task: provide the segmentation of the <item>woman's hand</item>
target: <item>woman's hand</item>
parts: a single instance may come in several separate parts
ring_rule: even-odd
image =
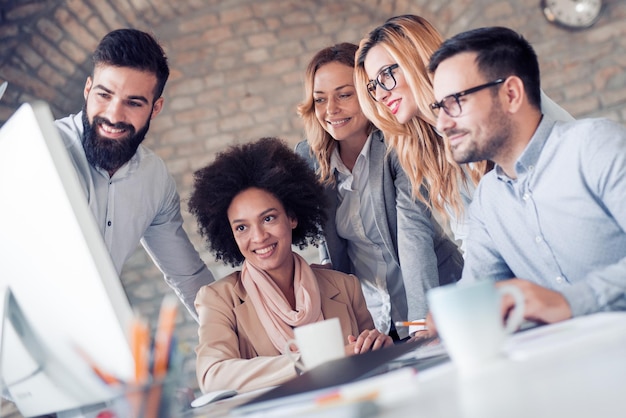
[[[348,336],[348,344],[346,347],[346,354],[348,355],[364,353],[368,351],[375,350],[393,345],[393,341],[391,337],[385,334],[380,333],[377,329],[371,330],[364,330],[357,338],[352,335]]]

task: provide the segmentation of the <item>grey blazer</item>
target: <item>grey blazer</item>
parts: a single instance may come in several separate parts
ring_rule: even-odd
[[[381,131],[375,131],[370,145],[369,182],[377,229],[384,243],[386,249],[401,269],[407,301],[406,319],[424,318],[428,311],[426,293],[430,289],[437,286],[454,282],[460,279],[463,266],[463,257],[456,244],[449,239],[426,205],[412,198],[410,184],[393,150],[386,156],[387,148]],[[347,250],[347,242],[337,235],[335,220],[338,201],[336,187],[327,185],[325,192],[328,204],[328,220],[323,229],[327,245],[320,246],[320,256],[329,258],[334,269],[351,274]],[[317,170],[318,164],[306,140],[296,144],[296,153],[306,158],[312,168]],[[423,186],[422,192],[427,193]]]

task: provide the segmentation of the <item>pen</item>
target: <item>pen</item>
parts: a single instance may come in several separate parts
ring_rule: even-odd
[[[426,321],[424,320],[417,320],[415,321],[399,321],[395,322],[395,326],[398,327],[420,326],[426,326]]]
[[[78,353],[89,366],[92,370],[102,381],[108,385],[117,385],[123,383],[118,378],[102,369],[84,350],[77,346],[74,347]]]

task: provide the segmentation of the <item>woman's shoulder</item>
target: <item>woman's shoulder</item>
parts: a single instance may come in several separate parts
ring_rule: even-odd
[[[223,296],[224,295],[239,293],[240,283],[240,271],[234,271],[228,275],[214,282],[204,286],[199,289],[198,294],[198,298],[205,296],[216,293]]]
[[[311,267],[318,280],[318,283],[322,286],[327,285],[331,285],[335,287],[340,289],[344,289],[348,286],[352,287],[354,283],[358,281],[356,277],[351,274],[347,274],[339,271],[321,267]]]

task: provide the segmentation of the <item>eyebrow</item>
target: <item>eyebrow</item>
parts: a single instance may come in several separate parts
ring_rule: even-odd
[[[388,63],[381,66],[376,73],[376,78],[380,75],[382,71],[395,64],[397,63],[392,62],[390,63]],[[373,80],[368,80],[371,81]]]
[[[261,218],[274,211],[278,211],[278,209],[272,207],[265,210],[258,215],[258,218]],[[244,219],[235,219],[230,222],[232,226],[233,225],[237,223],[243,222],[246,220]]]
[[[131,100],[137,100],[142,102],[146,104],[150,104],[147,98],[143,96],[138,95],[136,96],[131,95],[131,96],[126,97],[126,99]],[[100,89],[110,94],[114,94],[114,91],[111,90],[100,84],[94,86],[95,89]]]
[[[337,87],[332,91],[337,91],[347,87],[354,87],[354,85],[352,84],[344,84],[346,85],[342,85]],[[326,92],[320,91],[315,91],[312,93],[317,94],[323,94]]]

